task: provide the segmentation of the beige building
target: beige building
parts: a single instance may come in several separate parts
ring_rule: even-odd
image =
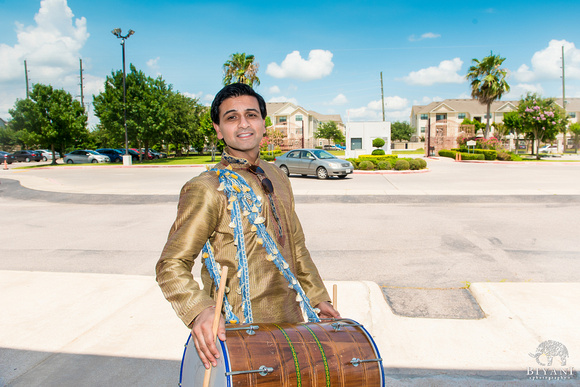
[[[307,110],[302,107],[289,102],[279,102],[275,103],[266,103],[268,115],[272,122],[272,128],[282,132],[283,138],[279,145],[282,150],[286,150],[304,147],[311,148],[328,144],[328,140],[324,139],[314,139],[314,133],[320,124],[331,121],[336,122],[339,129],[345,134],[345,127],[340,115],[326,115]]]
[[[412,107],[410,123],[416,130],[416,138],[425,138],[436,153],[439,149],[449,149],[457,146],[456,139],[461,131],[459,127],[465,118],[485,123],[487,119],[487,106],[480,103],[474,99],[448,99],[443,101],[433,102],[427,105],[416,105]],[[496,101],[492,103],[490,112],[491,116],[490,123],[501,123],[505,113],[517,110],[519,101]],[[580,98],[567,98],[566,109],[570,118],[570,123],[578,122],[580,111]],[[562,99],[556,99],[557,104],[562,107]],[[428,132],[429,122],[431,130]],[[559,135],[559,142],[563,136]]]

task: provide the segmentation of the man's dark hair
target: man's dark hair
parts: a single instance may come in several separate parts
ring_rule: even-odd
[[[220,120],[219,113],[219,108],[223,101],[229,98],[242,96],[246,95],[255,97],[258,102],[262,119],[265,119],[267,115],[266,104],[262,96],[257,93],[248,85],[241,83],[235,83],[226,86],[217,93],[211,105],[211,118],[213,123],[219,124]]]

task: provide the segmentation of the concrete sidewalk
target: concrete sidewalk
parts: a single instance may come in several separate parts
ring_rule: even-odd
[[[177,318],[152,277],[120,275],[0,271],[0,349],[0,385],[16,386],[177,386],[181,358],[188,331]],[[577,369],[580,365],[580,310],[580,284],[496,283],[473,283],[470,289],[485,313],[486,318],[475,320],[411,318],[394,315],[388,306],[379,287],[373,282],[327,281],[326,285],[331,290],[334,283],[338,288],[338,306],[342,315],[362,323],[374,338],[383,358],[388,385],[513,385],[529,383],[533,377],[559,377],[558,384],[578,385]],[[566,346],[569,354],[566,365],[562,367],[560,357],[556,357],[551,367],[542,367],[530,355],[545,340],[554,340]],[[546,356],[538,358],[546,364]]]

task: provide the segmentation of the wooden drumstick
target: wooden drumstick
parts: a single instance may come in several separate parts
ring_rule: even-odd
[[[221,311],[223,302],[223,298],[225,290],[225,286],[227,277],[228,267],[224,266],[222,269],[220,281],[220,285],[218,289],[218,294],[216,304],[216,308],[212,328],[212,335],[214,342],[217,340],[217,332],[219,327],[219,323],[221,315]],[[209,387],[209,385],[212,369],[213,368],[210,364],[210,368],[206,369],[204,376],[203,387]]]
[[[333,284],[333,306],[335,310],[339,310],[337,308],[337,284]]]

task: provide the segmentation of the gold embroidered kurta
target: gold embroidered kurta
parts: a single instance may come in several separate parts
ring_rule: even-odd
[[[216,262],[229,267],[226,294],[235,314],[243,321],[242,300],[237,274],[238,263],[235,259],[237,248],[234,244],[234,232],[229,225],[231,221],[227,198],[224,192],[218,191],[219,181],[216,172],[205,172],[186,183],[181,191],[176,219],[170,231],[167,242],[156,266],[157,280],[166,298],[172,305],[177,314],[186,325],[190,326],[194,318],[204,309],[215,305],[215,286],[204,264],[201,271],[203,290],[193,278],[192,269],[196,259],[203,263],[199,253],[208,239],[213,247]],[[287,176],[276,166],[259,160],[255,161],[264,171],[273,184],[274,192],[271,196],[279,222],[279,226],[273,212],[271,203],[257,176],[248,170],[244,159],[235,159],[226,155],[216,167],[222,169],[228,165],[226,159],[232,160],[231,167],[244,178],[257,195],[262,197],[262,212],[268,232],[276,242],[278,249],[290,267],[313,306],[323,301],[330,301],[329,295],[305,245],[303,230],[295,212],[292,190]],[[304,320],[296,296],[296,292],[288,287],[288,283],[272,262],[266,259],[267,253],[264,247],[257,243],[257,234],[251,231],[249,221],[244,216],[243,224],[250,284],[250,293],[254,322],[300,322]]]

